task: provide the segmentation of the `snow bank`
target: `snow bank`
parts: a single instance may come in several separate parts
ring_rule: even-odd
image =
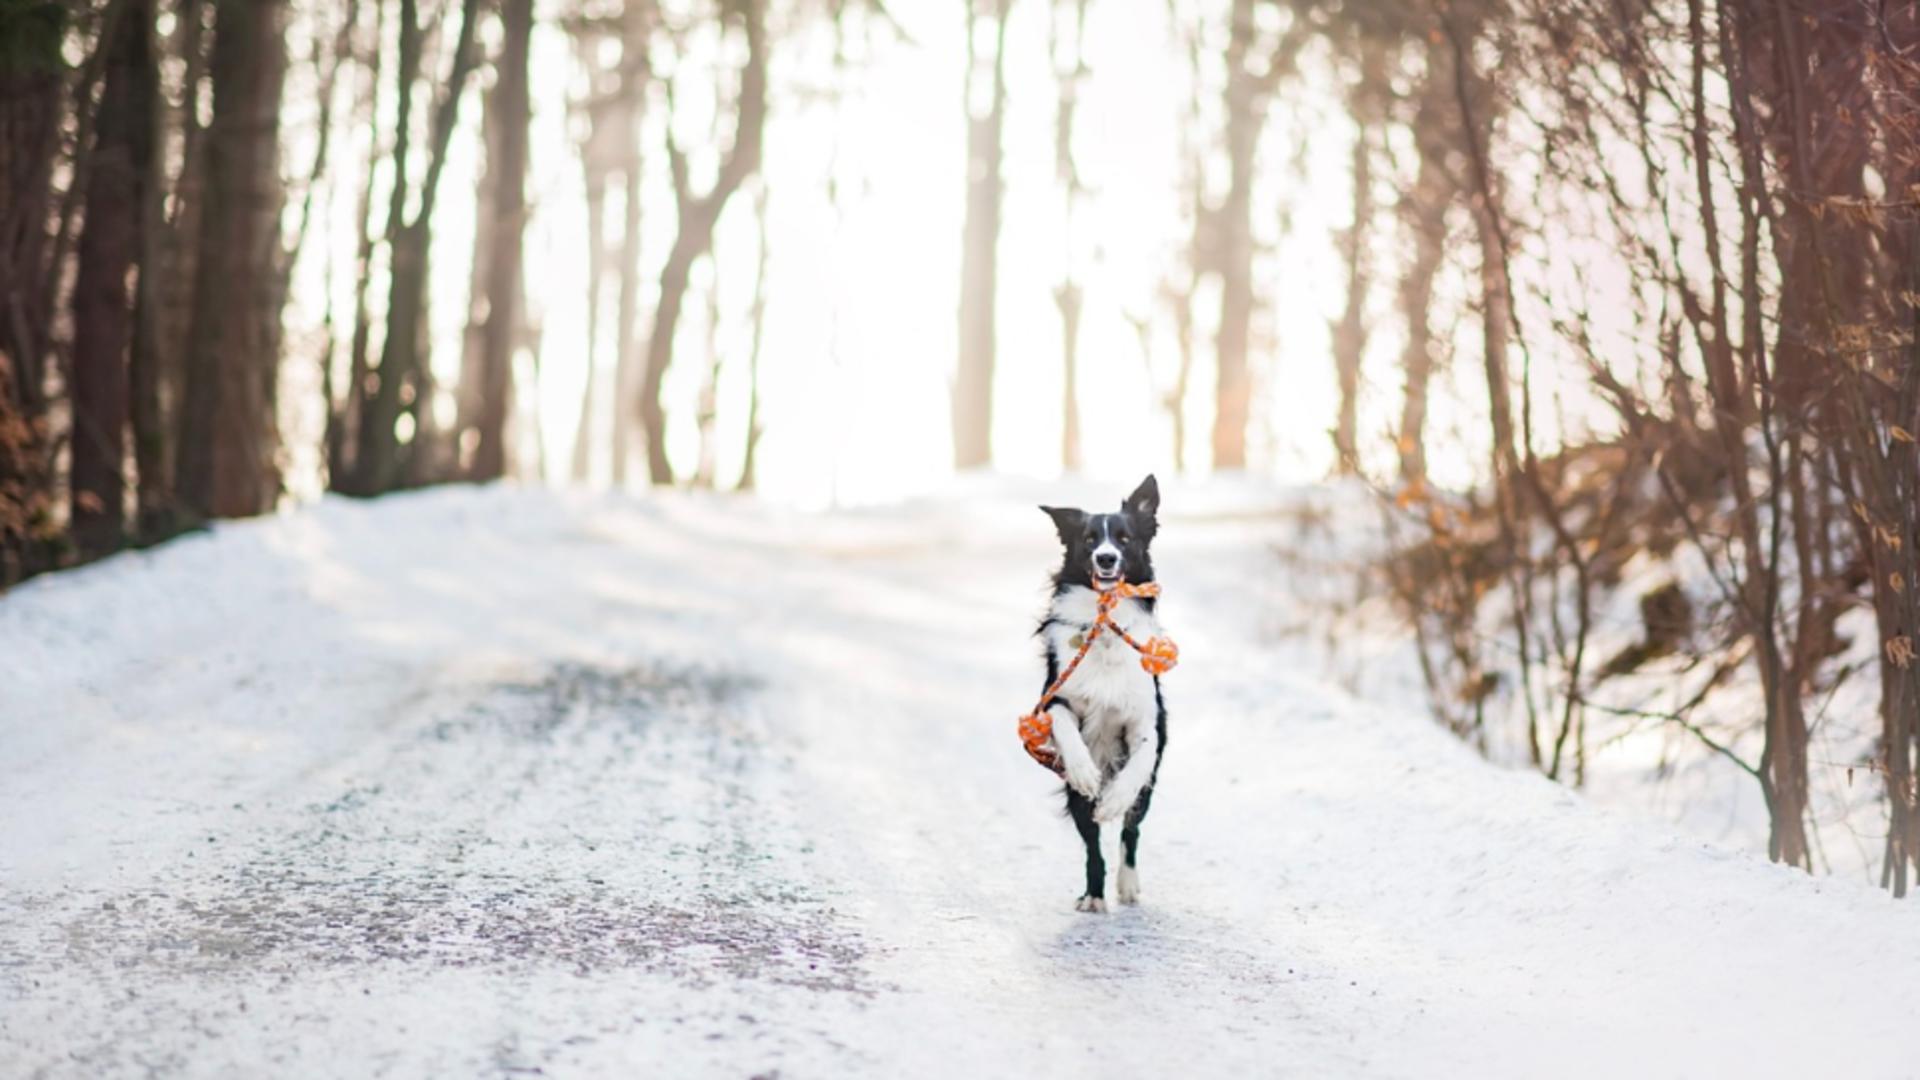
[[[1141,852],[1144,906],[1101,918],[1073,913],[1079,843],[1058,813],[1054,784],[1019,751],[1012,723],[1039,681],[1030,632],[1054,544],[1035,503],[1117,500],[1118,491],[971,479],[951,494],[905,506],[821,518],[714,497],[617,498],[452,488],[369,504],[330,502],[29,584],[0,603],[0,1072],[12,1075],[421,1075],[542,1071],[556,1075],[1259,1074],[1345,1075],[1912,1074],[1906,1043],[1920,1012],[1903,989],[1920,967],[1914,910],[1852,881],[1818,880],[1586,801],[1537,777],[1488,765],[1409,706],[1362,703],[1335,682],[1394,699],[1393,641],[1375,642],[1378,672],[1337,666],[1294,598],[1335,581],[1300,582],[1275,546],[1365,544],[1362,522],[1339,508],[1302,526],[1298,491],[1168,485],[1160,566],[1183,663],[1167,680],[1173,738]]]

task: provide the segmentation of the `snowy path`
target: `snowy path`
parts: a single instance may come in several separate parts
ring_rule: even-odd
[[[1007,492],[883,513],[815,519],[708,500],[606,501],[529,492],[443,491],[371,505],[330,504],[36,583],[0,600],[0,1076],[457,1075],[1541,1075],[1914,1075],[1920,928],[1915,909],[1849,883],[1817,881],[1600,812],[1539,778],[1493,770],[1419,717],[1370,709],[1328,687],[1261,632],[1284,592],[1268,520],[1204,511],[1173,488],[1159,562],[1184,663],[1168,680],[1174,732],[1141,853],[1144,906],[1101,917],[1075,914],[1078,847],[1046,777],[1019,752],[1012,721],[1037,687],[1029,630],[1052,541],[1044,518]]]

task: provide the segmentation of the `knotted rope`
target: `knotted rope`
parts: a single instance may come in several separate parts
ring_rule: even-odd
[[[1137,641],[1114,621],[1113,612],[1122,600],[1157,597],[1161,591],[1157,582],[1131,586],[1123,580],[1098,593],[1095,619],[1085,632],[1083,641],[1073,658],[1046,689],[1032,712],[1020,718],[1018,728],[1023,747],[1034,760],[1057,774],[1064,774],[1057,750],[1050,745],[1053,733],[1052,719],[1047,710],[1101,635],[1110,630],[1140,654],[1140,664],[1145,671],[1156,676],[1169,672],[1178,662],[1179,649],[1169,637],[1152,636],[1144,643]]]

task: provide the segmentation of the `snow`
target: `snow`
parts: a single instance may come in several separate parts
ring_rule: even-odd
[[[624,498],[510,489],[446,489],[366,504],[331,501],[27,584],[0,602],[0,1076],[783,1075],[1695,1075],[1910,1074],[1920,942],[1911,907],[1851,880],[1813,878],[1600,806],[1534,775],[1492,766],[1430,723],[1388,664],[1347,693],[1318,643],[1279,632],[1304,618],[1287,606],[1326,582],[1295,581],[1274,548],[1298,540],[1276,511],[1299,496],[1245,482],[1168,486],[1159,554],[1164,620],[1183,652],[1167,683],[1173,734],[1141,850],[1142,905],[1101,916],[1076,913],[1079,849],[1048,776],[1021,753],[1013,728],[1040,681],[1031,633],[1054,540],[1034,502],[1105,504],[1118,492],[973,479],[941,497],[891,509],[815,517],[712,496]],[[1316,543],[1361,542],[1338,521]]]

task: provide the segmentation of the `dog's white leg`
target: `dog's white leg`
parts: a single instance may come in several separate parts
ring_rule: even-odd
[[[1061,760],[1067,784],[1088,799],[1097,799],[1102,773],[1093,760],[1080,731],[1077,717],[1065,703],[1056,701],[1047,709],[1053,721],[1053,739]]]
[[[1119,821],[1133,805],[1152,776],[1155,763],[1152,743],[1153,731],[1144,727],[1130,734],[1128,760],[1098,800],[1095,811],[1095,821],[1105,824]]]
[[[1115,886],[1116,898],[1121,905],[1133,905],[1138,903],[1140,891],[1137,868],[1124,862],[1116,874]]]

